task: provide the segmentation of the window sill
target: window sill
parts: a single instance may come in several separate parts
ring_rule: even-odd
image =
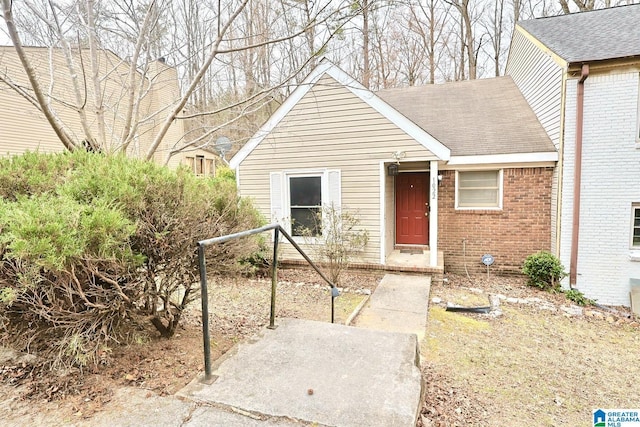
[[[292,236],[294,242],[300,245],[316,245],[322,243],[321,239],[316,237],[308,238],[300,236]]]
[[[640,249],[631,249],[629,253],[629,257],[630,261],[635,262],[640,262]]]

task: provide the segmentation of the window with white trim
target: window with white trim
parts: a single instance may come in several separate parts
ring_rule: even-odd
[[[299,236],[308,235],[316,237],[322,235],[322,175],[314,176],[288,176],[289,192],[289,211],[290,215],[292,236]]]
[[[322,211],[324,206],[333,206],[339,210],[340,204],[340,197],[341,175],[339,170],[310,170],[308,171],[287,171],[270,173],[270,187],[271,215],[272,221],[280,224],[295,237],[310,236],[319,237],[323,235]],[[311,233],[305,233],[307,229]]]
[[[456,188],[455,203],[456,209],[500,209],[502,206],[502,170],[484,170],[480,171],[456,171]]]
[[[640,148],[640,72],[639,74],[639,83],[637,105],[637,110],[636,119],[637,117],[636,132],[635,134],[636,138],[636,148]]]
[[[634,203],[632,206],[632,218],[631,225],[632,223],[631,232],[631,247],[634,249],[640,249],[640,203]]]

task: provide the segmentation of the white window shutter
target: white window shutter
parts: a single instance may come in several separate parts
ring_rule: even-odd
[[[281,172],[270,172],[270,201],[271,219],[271,223],[277,223],[282,225],[283,221],[283,177]]]
[[[329,206],[333,206],[339,212],[341,205],[341,170],[327,170],[328,191],[328,195],[326,203]]]

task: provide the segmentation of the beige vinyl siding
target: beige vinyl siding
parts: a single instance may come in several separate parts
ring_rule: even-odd
[[[524,35],[520,27],[516,27],[512,41],[510,54],[506,69],[506,74],[511,76],[536,115],[538,119],[554,144],[558,148],[560,141],[562,82],[563,69],[552,58],[533,42]]]
[[[59,49],[35,48],[26,48],[26,54],[35,70],[40,87],[46,93],[51,93],[51,106],[62,123],[67,126],[66,130],[76,142],[86,139],[79,113],[74,109],[77,105],[71,74],[63,54]],[[42,114],[11,89],[2,84],[3,103],[15,103],[29,108],[35,113],[22,120],[22,126],[27,132],[16,132],[15,128],[0,135],[0,146],[3,152],[15,154],[45,146],[50,150],[60,151],[64,148]],[[118,110],[126,95],[125,84],[128,68],[119,58],[107,51],[99,51],[98,58],[101,76],[107,76],[100,81],[103,98],[107,144],[112,145],[118,141],[122,132],[122,123],[118,118],[123,112]],[[94,103],[94,91],[90,75],[82,75],[81,62],[89,65],[90,59],[88,50],[82,50],[82,59],[76,50],[73,56],[76,70],[78,74],[78,84],[83,97],[87,122],[94,137],[98,134]],[[3,47],[0,51],[0,64],[12,81],[26,88],[28,93],[32,93],[20,61],[12,47]]]
[[[148,144],[150,145],[164,123],[169,113],[175,106],[181,95],[178,80],[177,70],[158,61],[153,61],[149,67],[148,76],[151,80],[153,90],[149,92],[146,114],[150,117],[148,126],[151,130]],[[182,139],[184,132],[184,120],[174,120],[153,157],[155,161],[162,164],[167,164],[170,168],[175,168],[184,161],[185,155],[179,152],[172,155],[171,151],[185,143]],[[212,153],[199,153],[208,158],[214,157]]]
[[[62,145],[50,128],[43,115],[36,110],[29,102],[13,93],[12,89],[0,86],[0,111],[2,111],[2,119],[0,127],[0,156],[22,154],[25,150],[44,152],[57,152],[62,150]]]
[[[362,227],[369,231],[370,241],[360,261],[380,263],[380,161],[391,162],[393,151],[405,151],[405,160],[416,159],[437,159],[434,155],[378,112],[330,77],[324,76],[309,91],[288,114],[245,159],[239,166],[239,182],[241,196],[252,198],[255,204],[266,218],[270,218],[270,172],[336,169],[341,170],[342,209],[356,210],[359,214]],[[284,257],[297,257],[289,245],[285,245]]]
[[[0,123],[0,155],[15,155],[28,151],[56,152],[65,149],[42,114],[33,105],[5,84],[0,84],[0,107],[3,113]],[[34,48],[28,47],[26,53],[36,73],[41,89],[46,93],[52,93],[51,106],[71,137],[76,141],[87,139],[79,115],[75,108],[77,104],[70,72],[61,49]],[[135,157],[143,157],[168,113],[168,108],[180,93],[175,69],[154,62],[150,64],[149,76],[156,79],[152,87],[146,81],[138,115],[141,125],[136,132],[137,138],[129,147],[128,154]],[[98,56],[100,81],[104,110],[107,149],[116,149],[122,139],[124,120],[128,106],[128,80],[129,65],[109,51],[99,51]],[[90,130],[94,137],[99,137],[94,104],[94,90],[90,75],[82,76],[81,61],[89,69],[90,59],[89,52],[85,49],[80,52],[74,50],[74,61],[78,76],[78,84],[85,100],[85,110]],[[21,64],[12,46],[0,47],[0,67],[9,79],[25,88],[28,93],[32,92]],[[166,162],[167,148],[178,142],[184,133],[182,121],[176,121],[171,127],[156,159],[160,164]],[[140,87],[140,74],[136,73],[135,91]]]

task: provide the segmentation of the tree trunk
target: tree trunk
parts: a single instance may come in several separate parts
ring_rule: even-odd
[[[45,117],[65,148],[71,151],[77,148],[77,144],[72,139],[65,130],[50,108],[48,103],[38,82],[35,71],[28,60],[14,22],[12,11],[12,0],[2,0],[3,14],[3,18],[6,24],[9,35],[26,74],[39,104]]]
[[[370,79],[371,73],[369,59],[370,42],[369,33],[369,0],[362,0],[363,31],[363,84],[366,88],[370,88]]]

